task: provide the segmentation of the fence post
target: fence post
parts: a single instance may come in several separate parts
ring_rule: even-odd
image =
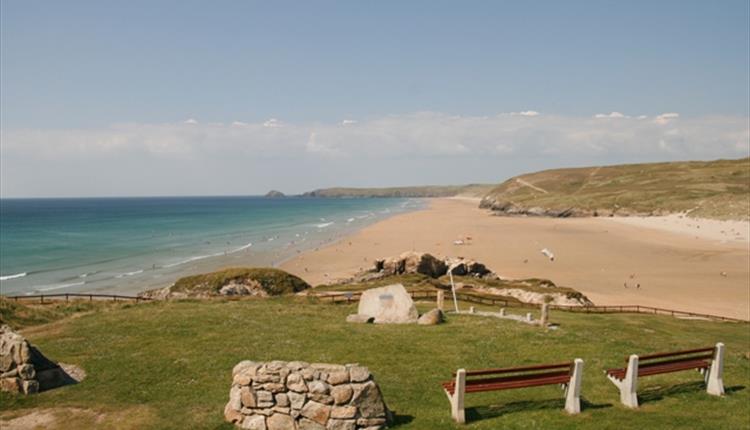
[[[40,303],[42,303],[43,305],[44,301],[44,296],[42,293],[40,296]]]

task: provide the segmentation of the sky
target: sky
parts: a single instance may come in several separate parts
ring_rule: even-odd
[[[465,1],[294,1],[67,1],[3,0],[0,4],[0,197],[187,195],[253,195],[276,189],[292,194],[327,186],[384,186],[500,182],[515,174],[548,168],[670,160],[737,158],[750,155],[750,2],[634,1]]]

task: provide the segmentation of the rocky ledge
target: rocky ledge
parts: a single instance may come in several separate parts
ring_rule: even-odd
[[[646,212],[639,212],[617,206],[610,208],[589,209],[576,207],[556,208],[546,208],[538,206],[525,206],[505,200],[497,200],[491,197],[485,197],[480,202],[479,208],[491,210],[494,214],[504,216],[521,216],[562,218],[577,217],[600,217],[629,216],[656,216],[665,215],[670,212],[658,210]]]
[[[447,259],[440,259],[428,253],[409,251],[396,256],[376,260],[372,269],[357,275],[360,279],[370,279],[387,276],[419,273],[434,278],[438,278],[447,274],[449,268],[453,267],[452,272],[456,276],[491,277],[497,277],[484,264],[471,260],[445,258]]]
[[[345,365],[278,361],[264,362],[242,361],[234,367],[232,385],[224,412],[225,419],[243,429],[260,430],[285,430],[289,429],[304,430],[377,430],[386,428],[393,418],[384,401],[380,390],[369,370],[365,367],[354,364]]]

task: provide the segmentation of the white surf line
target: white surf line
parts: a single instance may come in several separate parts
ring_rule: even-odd
[[[27,276],[27,273],[25,272],[21,273],[13,274],[12,275],[0,276],[0,281],[5,281],[13,279],[21,278]]]

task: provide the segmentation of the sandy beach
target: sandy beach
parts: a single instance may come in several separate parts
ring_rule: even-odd
[[[396,216],[368,227],[336,243],[301,255],[284,263],[281,267],[316,285],[347,277],[372,265],[373,260],[410,250],[423,251],[439,256],[460,256],[479,260],[502,276],[513,278],[540,277],[551,279],[557,284],[579,289],[598,305],[624,305],[637,304],[750,319],[750,226],[749,222],[700,220],[678,216],[643,218],[573,218],[567,219],[498,217],[478,208],[478,201],[471,199],[432,199],[426,209]],[[553,263],[540,252],[546,247],[556,255]],[[463,239],[463,245],[454,244]]]

